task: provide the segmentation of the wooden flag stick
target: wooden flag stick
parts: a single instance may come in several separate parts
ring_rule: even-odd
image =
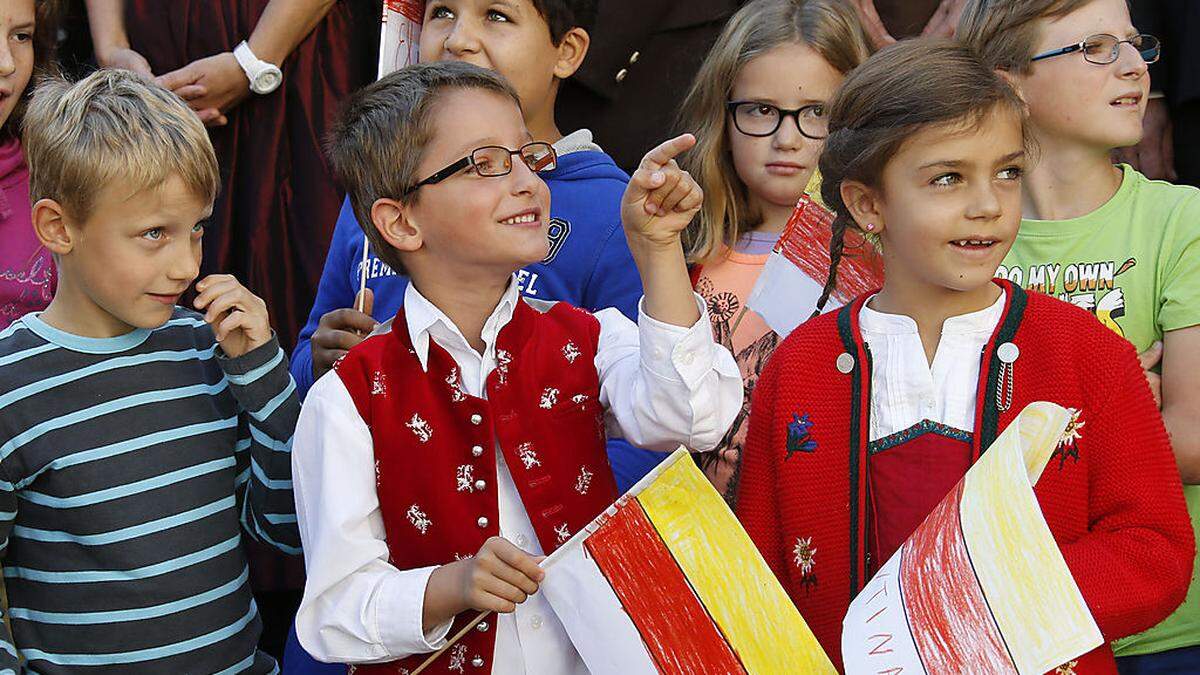
[[[446,644],[428,657],[422,664],[412,671],[411,675],[417,675],[423,671],[435,661],[444,653],[469,633],[470,630],[474,628],[493,612],[484,610],[480,612],[477,616],[456,634],[449,639]]]
[[[365,305],[365,293],[367,277],[367,268],[369,245],[369,240],[364,234],[363,252],[360,269],[360,283],[357,298],[356,308],[359,312],[363,312]]]

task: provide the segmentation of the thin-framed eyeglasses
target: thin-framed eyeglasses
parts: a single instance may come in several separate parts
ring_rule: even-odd
[[[469,166],[473,167],[480,177],[499,177],[511,173],[513,167],[512,156],[518,155],[528,168],[536,173],[555,170],[557,163],[557,156],[553,146],[548,143],[535,141],[526,144],[515,150],[502,146],[484,146],[474,149],[471,154],[458,160],[408,188],[404,192],[405,197],[423,186],[435,184],[443,181]]]
[[[1081,52],[1086,61],[1099,65],[1111,64],[1119,58],[1121,44],[1130,44],[1148,65],[1158,61],[1161,55],[1161,43],[1155,36],[1147,34],[1139,34],[1123,40],[1110,34],[1097,34],[1089,36],[1078,43],[1042,53],[1031,58],[1031,62],[1075,52]]]
[[[828,136],[828,118],[826,105],[822,103],[812,104],[795,109],[784,109],[772,104],[756,101],[743,100],[727,102],[727,109],[733,120],[735,128],[744,135],[755,137],[767,137],[776,133],[785,118],[792,117],[799,131],[804,137],[815,140],[822,140]]]

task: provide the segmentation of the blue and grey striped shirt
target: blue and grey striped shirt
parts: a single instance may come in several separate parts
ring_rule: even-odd
[[[272,658],[256,649],[261,625],[248,582],[241,531],[291,554],[300,552],[290,475],[290,446],[299,406],[284,354],[275,340],[236,359],[224,357],[209,326],[195,313],[177,307],[170,322],[107,340],[65,334],[29,314],[0,333],[0,534],[12,632],[0,627],[0,674],[18,670],[18,652],[35,672],[268,673],[278,670]]]

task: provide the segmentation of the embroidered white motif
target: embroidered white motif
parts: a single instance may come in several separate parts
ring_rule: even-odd
[[[456,483],[457,485],[456,490],[460,492],[474,492],[474,478],[473,473],[474,467],[471,465],[461,465],[457,468]]]
[[[572,397],[572,402],[578,405],[581,405],[588,400],[589,396],[582,394],[577,394]]]
[[[520,444],[517,449],[519,457],[527,470],[535,466],[540,466],[541,463],[532,447],[532,443],[526,442]]]
[[[496,353],[498,380],[501,385],[506,384],[509,366],[512,361],[512,355],[506,350],[499,349]]]
[[[1068,447],[1073,447],[1076,441],[1081,439],[1081,430],[1087,423],[1081,420],[1081,410],[1072,408],[1068,408],[1071,417],[1064,431],[1060,440],[1061,444]]]
[[[375,461],[375,468],[376,480],[377,488],[381,487],[380,462],[377,458]]]
[[[371,395],[387,395],[387,390],[385,377],[383,373],[379,371],[375,371],[372,380],[372,386]]]
[[[581,355],[581,352],[573,342],[568,341],[562,350],[564,356],[569,363],[573,364],[577,358]]]
[[[417,504],[413,504],[408,510],[406,515],[415,528],[422,534],[426,533],[432,524],[432,522]]]
[[[798,538],[793,549],[793,557],[795,565],[800,568],[802,575],[807,575],[811,573],[815,562],[815,557],[816,549],[812,545],[812,537],[806,538]]]
[[[575,490],[582,495],[586,494],[590,488],[591,481],[594,474],[588,470],[586,466],[581,466],[581,470],[575,484]]]
[[[458,644],[450,651],[450,661],[448,666],[448,670],[464,673],[464,669],[466,661],[466,655],[467,647],[463,644]]]
[[[429,424],[415,412],[412,418],[405,426],[411,430],[417,436],[418,440],[422,443],[428,442],[432,436],[433,430]]]
[[[556,388],[549,387],[544,390],[541,396],[539,406],[543,409],[551,409],[557,402],[557,398],[560,391]]]
[[[450,388],[452,402],[462,402],[467,398],[460,388],[460,379],[459,372],[457,367],[452,367],[446,381]]]
[[[1055,671],[1055,675],[1076,675],[1075,669],[1078,665],[1078,660],[1073,660],[1058,667]]]
[[[556,536],[557,542],[560,544],[568,540],[571,536],[566,523],[556,526],[554,531]]]

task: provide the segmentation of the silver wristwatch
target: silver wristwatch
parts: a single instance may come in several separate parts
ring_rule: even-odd
[[[278,88],[282,81],[282,73],[279,67],[256,57],[246,41],[242,41],[233,51],[234,56],[249,80],[251,92],[262,95],[269,94]]]

